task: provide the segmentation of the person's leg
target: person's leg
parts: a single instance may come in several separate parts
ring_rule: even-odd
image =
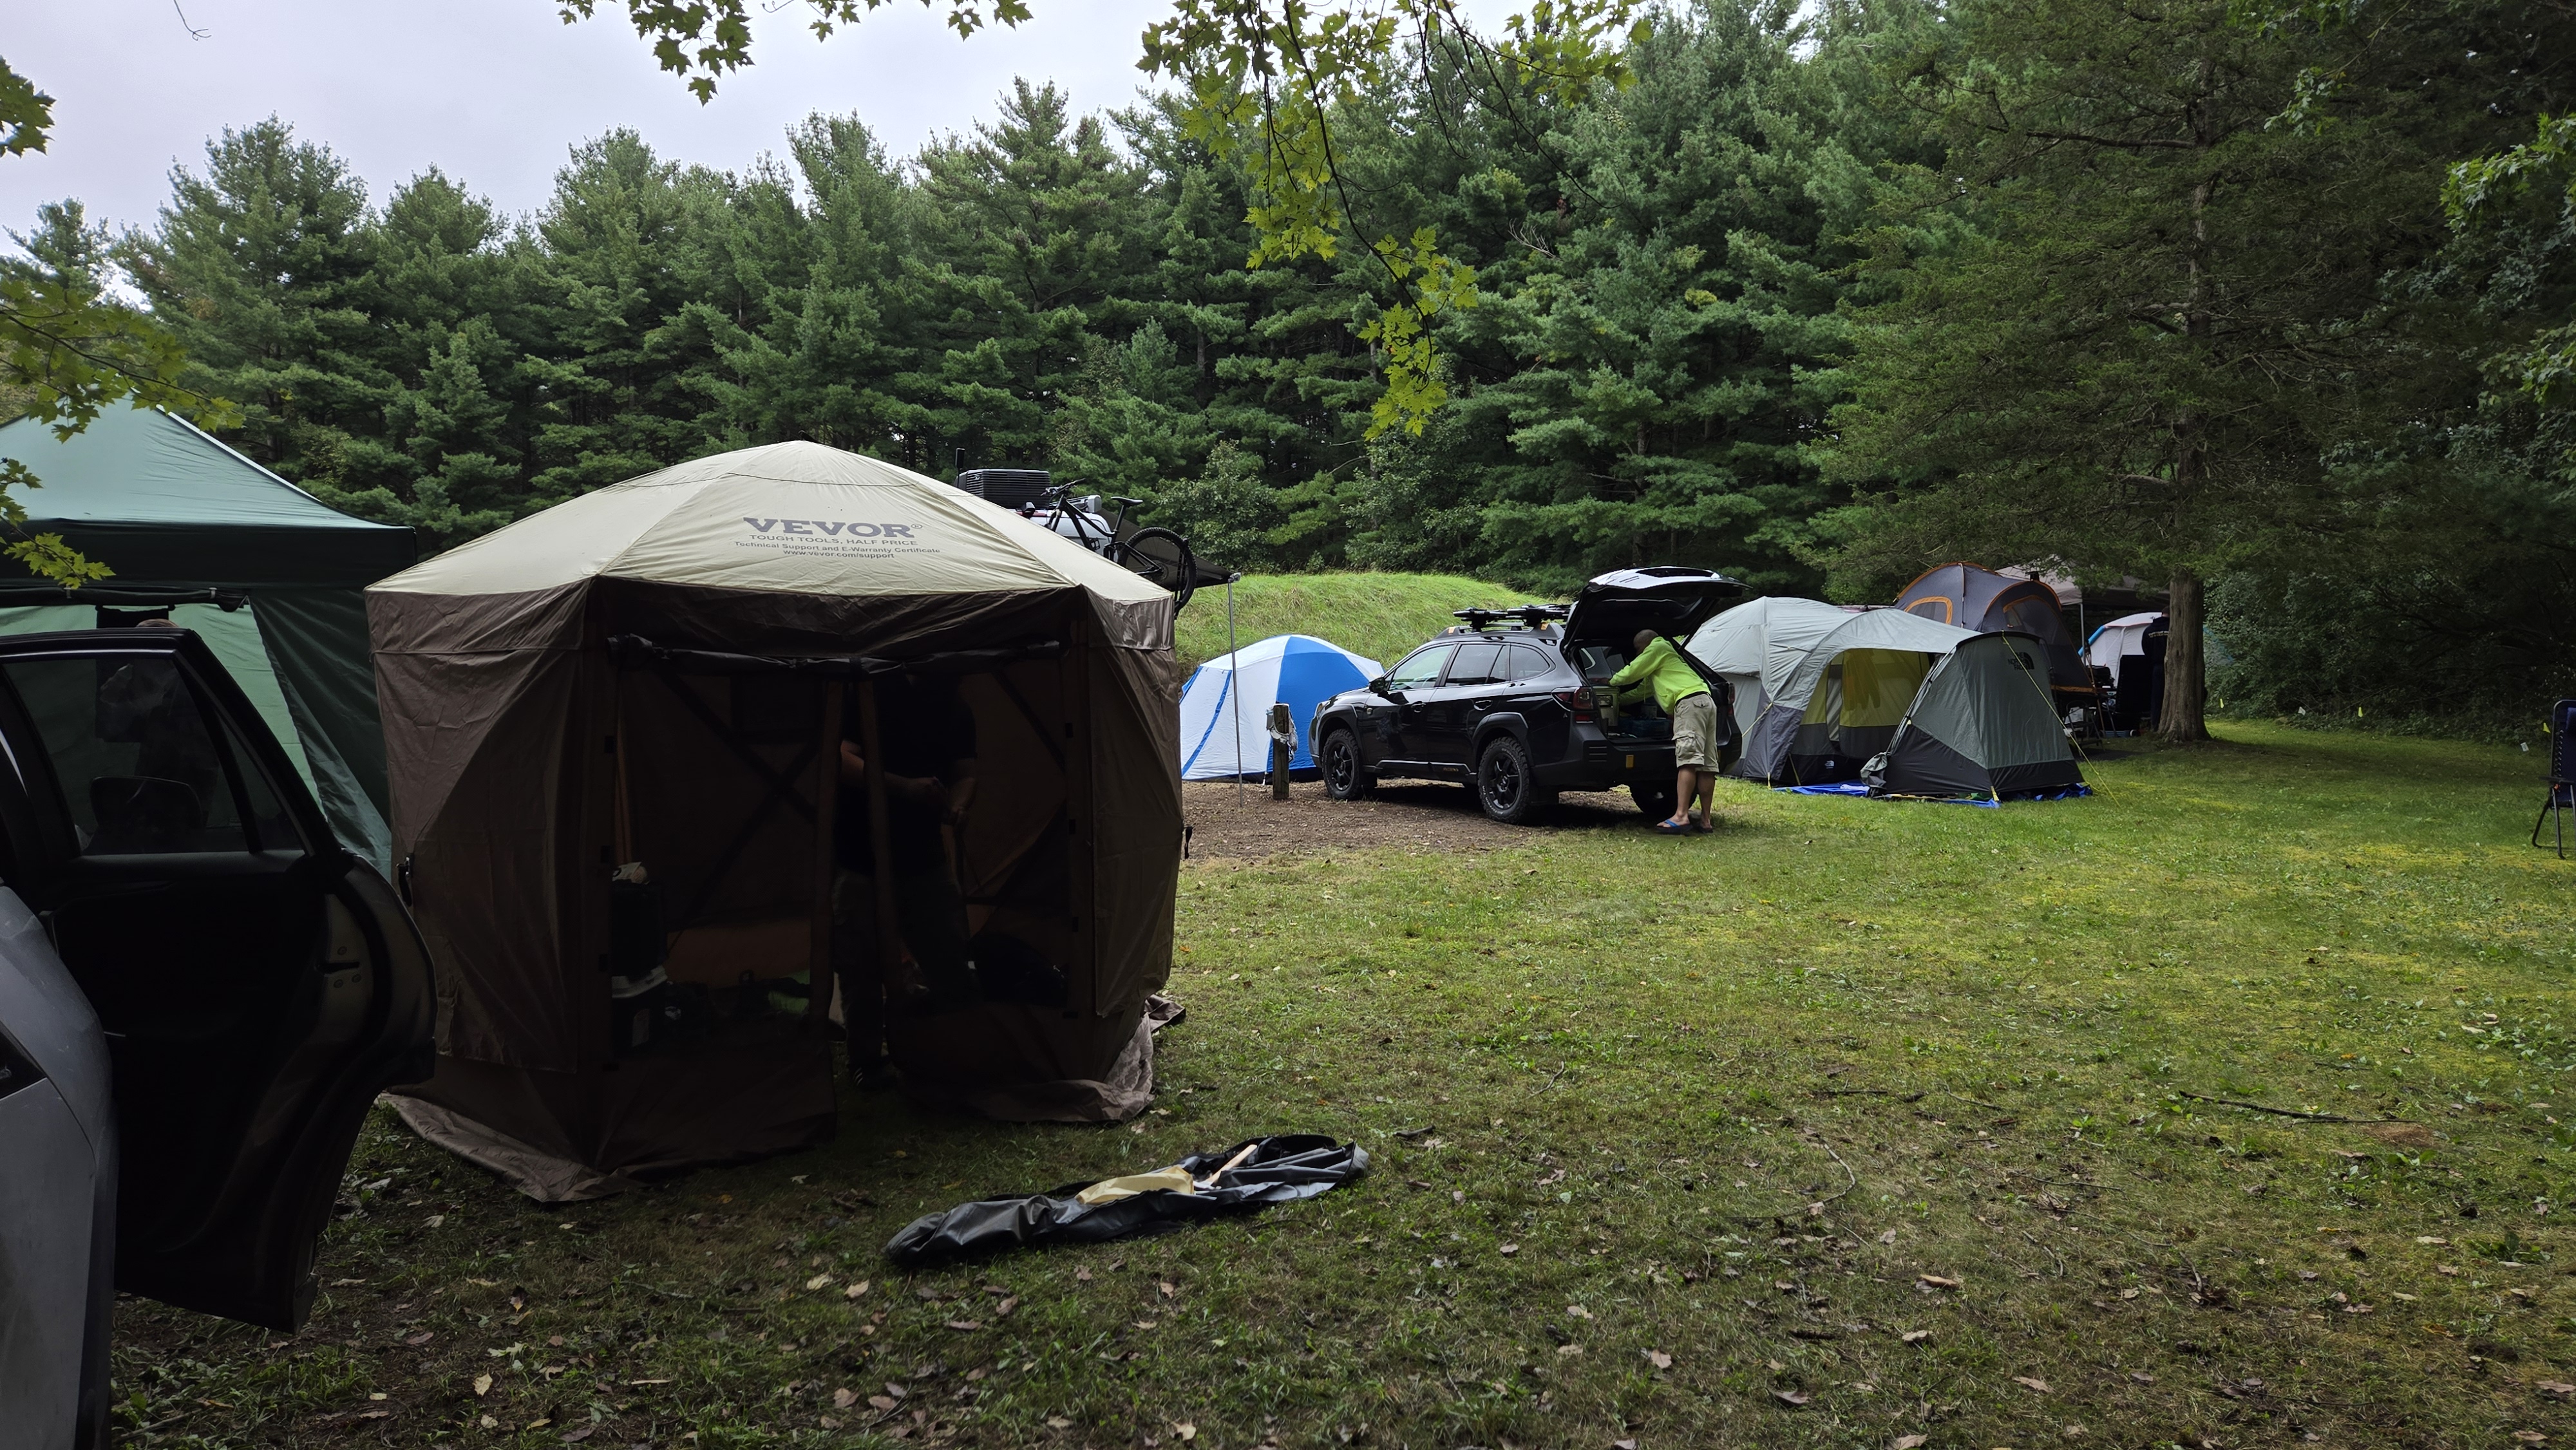
[[[935,870],[924,875],[900,877],[899,914],[904,941],[929,988],[930,1003],[935,1007],[969,1002],[979,997],[966,936],[962,895],[954,880],[944,871]]]
[[[1674,814],[1663,823],[1667,825],[1689,825],[1689,811],[1694,788],[1695,769],[1690,766],[1684,765],[1677,768]]]
[[[1700,795],[1700,829],[1705,832],[1714,830],[1714,802],[1718,771],[1713,768],[1704,767],[1697,772]]]
[[[881,1082],[885,1074],[884,1027],[885,973],[879,969],[874,879],[845,871],[835,871],[832,890],[833,925],[832,944],[833,972],[839,986],[850,1073],[862,1086]]]

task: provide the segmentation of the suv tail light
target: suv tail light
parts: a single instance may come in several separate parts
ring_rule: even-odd
[[[1596,711],[1592,692],[1587,689],[1554,692],[1554,698],[1568,709],[1577,722],[1590,722],[1596,720]]]

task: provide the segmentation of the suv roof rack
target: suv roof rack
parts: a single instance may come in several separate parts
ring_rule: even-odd
[[[1521,606],[1472,608],[1453,611],[1454,617],[1466,621],[1468,630],[1481,631],[1500,621],[1516,621],[1522,628],[1537,630],[1552,622],[1561,621],[1567,617],[1569,606],[1564,604],[1530,604]]]

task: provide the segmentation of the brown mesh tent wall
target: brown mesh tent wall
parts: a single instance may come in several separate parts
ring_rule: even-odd
[[[1180,836],[1171,596],[1007,511],[893,465],[804,442],[698,459],[567,502],[377,584],[367,596],[389,761],[395,862],[440,971],[438,1074],[401,1104],[416,1126],[544,1197],[584,1196],[658,1172],[782,1151],[827,1137],[832,1125],[831,846],[839,739],[858,692],[897,667],[951,673],[977,727],[977,795],[947,845],[973,931],[1009,933],[1063,972],[1061,1004],[995,1001],[886,1019],[886,1045],[909,1090],[926,1099],[1013,1119],[1101,1120],[1141,1108],[1151,1066],[1144,1000],[1168,975]],[[646,865],[667,960],[646,1006],[618,995],[612,871],[628,861]]]

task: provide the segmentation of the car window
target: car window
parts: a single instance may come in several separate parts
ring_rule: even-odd
[[[1627,662],[1625,652],[1613,647],[1598,645],[1578,646],[1581,672],[1586,680],[1597,683],[1609,680]]]
[[[1446,682],[1453,685],[1490,684],[1499,678],[1497,663],[1503,647],[1498,644],[1480,642],[1460,645],[1448,672]]]
[[[1450,655],[1456,648],[1454,644],[1442,643],[1423,647],[1401,662],[1387,675],[1388,689],[1395,690],[1425,687],[1437,680]]]
[[[249,850],[235,778],[194,692],[170,656],[145,655],[17,660],[4,667],[40,738],[79,848],[85,854],[148,854]]]
[[[1515,682],[1537,679],[1548,673],[1550,667],[1548,657],[1541,650],[1525,645],[1514,645],[1508,651],[1503,673],[1505,679]]]

